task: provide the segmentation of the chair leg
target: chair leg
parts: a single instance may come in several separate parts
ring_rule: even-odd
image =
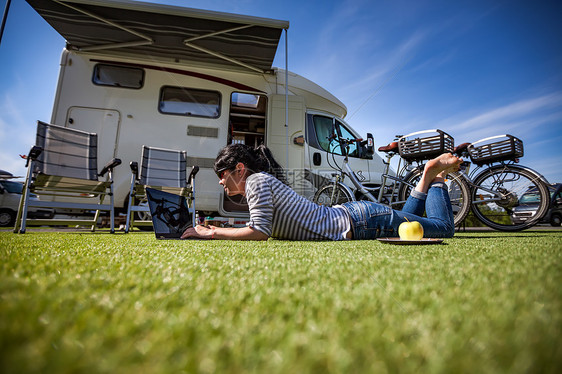
[[[115,233],[115,225],[114,220],[115,220],[113,204],[111,204],[112,206],[110,212],[110,222],[111,220],[110,227],[110,233],[113,234]]]
[[[130,201],[134,198],[133,196],[129,196],[128,204],[127,209],[127,213],[125,229],[125,233],[128,233],[131,227],[131,211],[132,201]]]
[[[21,195],[17,213],[15,223],[13,230],[14,233],[17,233],[21,226],[21,221],[20,223],[23,213],[23,207],[25,203],[27,188],[27,179],[26,182],[23,187],[22,195]]]
[[[18,233],[18,229],[20,234],[24,234],[26,230],[27,211],[28,211],[30,193],[32,173],[32,171],[34,168],[34,161],[31,161],[29,165],[25,182],[23,188],[22,194],[16,219],[16,223],[14,229],[14,233]]]
[[[193,176],[190,181],[191,187],[191,196],[190,201],[191,199],[191,205],[190,207],[192,211],[192,227],[195,227],[197,224],[196,216],[195,199],[195,180]]]
[[[128,202],[127,211],[126,224],[125,229],[125,233],[128,233],[130,228],[132,228],[131,222],[133,218],[131,214],[131,208],[133,204],[133,201],[135,197],[134,191],[135,187],[135,176],[134,173],[131,179],[131,184]]]
[[[192,227],[195,227],[197,224],[196,216],[195,203],[195,199],[193,196],[190,198],[191,202],[189,209],[191,210],[192,214]]]
[[[112,176],[112,172],[110,170],[109,174],[111,182],[110,187],[110,233],[113,234],[115,233],[115,226],[114,205],[114,196]]]
[[[96,227],[100,214],[101,211],[98,209],[95,214],[91,228],[91,232],[95,232]],[[105,199],[105,195],[107,194],[100,194],[99,199],[100,199],[99,204],[99,205],[103,205]]]
[[[95,232],[97,222],[99,218],[100,214],[100,210],[96,210],[96,212],[94,216],[93,223],[91,227],[91,232]],[[103,196],[101,196],[100,199],[100,205],[103,204]]]

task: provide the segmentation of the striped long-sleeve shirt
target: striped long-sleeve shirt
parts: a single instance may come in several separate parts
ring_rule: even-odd
[[[320,206],[299,195],[293,190],[271,175],[262,172],[250,175],[246,180],[245,190],[250,212],[250,221],[247,225],[272,237],[281,239],[300,240],[343,240],[350,229],[350,221],[349,214],[345,208]]]

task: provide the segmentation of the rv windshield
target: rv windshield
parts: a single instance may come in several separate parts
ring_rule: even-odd
[[[343,155],[343,152],[337,139],[328,140],[333,135],[334,131],[338,137],[349,139],[354,139],[355,137],[341,122],[329,117],[319,115],[315,115],[313,118],[314,126],[316,131],[318,142],[322,149],[338,155]],[[356,142],[349,145],[349,156],[354,157],[358,157],[358,147]]]

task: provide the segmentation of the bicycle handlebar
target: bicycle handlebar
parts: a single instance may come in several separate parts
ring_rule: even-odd
[[[348,138],[350,139],[339,137],[337,134],[333,133],[327,138],[329,141],[338,139],[338,142],[348,145],[357,142],[361,142],[364,140],[361,138]]]

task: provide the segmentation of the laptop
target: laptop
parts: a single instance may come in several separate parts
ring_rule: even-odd
[[[186,197],[159,190],[150,188],[146,188],[146,192],[154,230],[157,239],[181,239],[181,235],[185,230],[193,225],[193,216],[188,207]]]

